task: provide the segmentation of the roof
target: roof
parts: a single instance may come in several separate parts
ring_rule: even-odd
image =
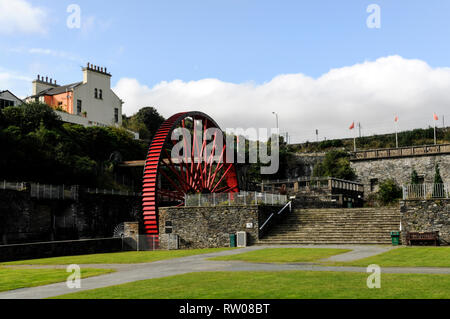
[[[4,91],[0,91],[0,94],[2,94],[6,92],[8,92],[15,98],[23,103],[23,100],[19,98],[14,94],[10,91],[8,90],[2,90]]]
[[[50,96],[59,94],[64,93],[67,91],[69,91],[78,86],[82,84],[84,82],[78,82],[74,83],[62,86],[59,86],[55,88],[50,88],[40,92],[37,94],[33,96],[30,96],[30,98],[33,98],[45,95],[50,95]]]

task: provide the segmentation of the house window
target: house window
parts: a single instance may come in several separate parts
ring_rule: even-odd
[[[2,109],[7,107],[14,106],[14,102],[9,100],[4,99],[0,99],[0,109]]]
[[[103,93],[101,89],[99,91],[99,99],[102,99],[102,93]]]
[[[98,90],[96,87],[94,91],[94,93],[95,91],[94,96],[97,100],[98,96]]]
[[[118,108],[115,108],[114,111],[114,117],[115,123],[118,123],[119,121],[119,112]]]
[[[82,102],[81,100],[77,100],[77,115],[81,115],[82,109]]]

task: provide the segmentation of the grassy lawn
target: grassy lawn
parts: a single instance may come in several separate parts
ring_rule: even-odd
[[[339,254],[345,253],[352,250],[340,249],[318,248],[268,248],[234,255],[210,258],[210,260],[231,261],[261,262],[264,263],[290,263],[309,262],[313,262]]]
[[[419,298],[450,299],[450,275],[394,274],[382,274],[381,281],[381,289],[368,289],[366,283],[368,273],[318,272],[288,271],[287,272],[214,272],[192,273],[163,278],[153,279],[65,295],[57,298],[66,299],[199,299],[278,299],[282,298],[289,299],[362,299],[382,299],[387,298],[398,299],[402,298],[413,299]]]
[[[187,256],[217,252],[231,249],[229,248],[216,248],[212,249],[202,249],[161,251],[129,252],[85,255],[60,257],[30,260],[2,263],[5,265],[59,265],[82,264],[121,264],[144,263]]]
[[[371,264],[375,264],[386,267],[450,267],[450,247],[402,247],[381,254],[366,258],[350,262],[333,263],[333,265],[346,266],[357,266],[366,267]]]
[[[23,288],[39,286],[66,281],[70,274],[64,269],[18,269],[0,268],[0,292],[5,291]],[[87,269],[81,269],[81,276],[84,278],[100,275],[112,272],[114,270],[102,269]]]

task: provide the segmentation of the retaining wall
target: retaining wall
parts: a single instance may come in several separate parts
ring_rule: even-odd
[[[406,244],[406,236],[407,232],[431,232],[438,231],[440,236],[442,245],[450,245],[450,199],[445,199],[443,200],[410,200],[401,202],[401,214],[402,236],[402,242]]]

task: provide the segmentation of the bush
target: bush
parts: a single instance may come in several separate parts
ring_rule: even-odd
[[[337,148],[345,146],[342,140],[327,140],[325,141],[320,142],[318,146],[320,150],[331,148]]]
[[[414,168],[411,174],[411,184],[415,185],[419,184],[419,177],[417,172]]]
[[[327,153],[323,161],[315,166],[313,172],[313,177],[331,177],[348,180],[354,180],[356,176],[355,172],[353,170],[350,166],[349,155],[344,151],[334,150]]]
[[[378,194],[378,199],[381,203],[385,204],[389,204],[394,202],[397,200],[402,198],[402,190],[393,179],[389,179],[380,184]]]

